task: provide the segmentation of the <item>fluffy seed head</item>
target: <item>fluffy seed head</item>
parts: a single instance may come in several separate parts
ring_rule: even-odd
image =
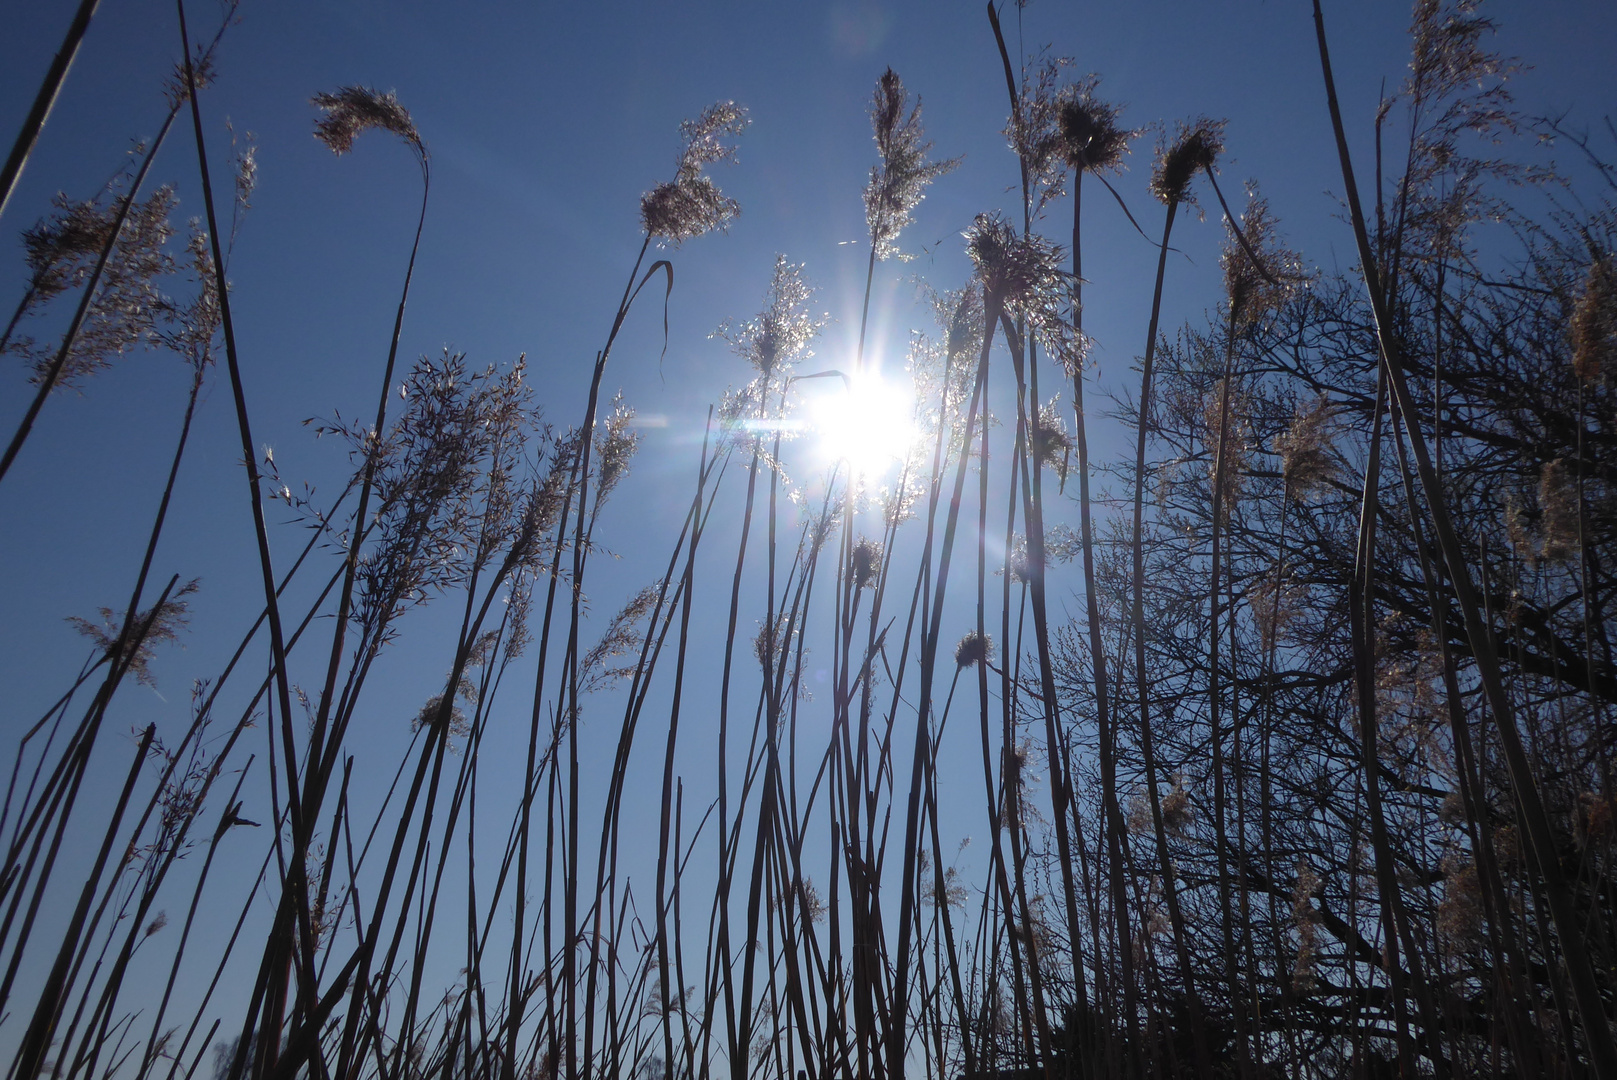
[[[1057,121],[1062,151],[1069,166],[1078,172],[1100,172],[1118,169],[1134,133],[1119,126],[1120,107],[1100,100],[1092,93],[1099,79],[1091,76],[1064,94],[1058,105]]]
[[[957,667],[962,669],[986,662],[992,652],[992,639],[975,631],[967,633],[957,644],[954,655]]]
[[[650,235],[675,246],[716,229],[722,231],[739,212],[739,204],[733,199],[724,195],[708,177],[698,176],[684,182],[669,182],[661,184],[643,196],[641,204],[642,228]]]
[[[1188,792],[1183,785],[1183,776],[1175,775],[1172,779],[1172,788],[1163,796],[1160,805],[1164,828],[1171,835],[1182,836],[1192,822],[1194,816]]]
[[[1580,796],[1578,810],[1574,815],[1574,834],[1581,847],[1600,843],[1608,838],[1617,819],[1617,799],[1612,796],[1603,796],[1594,792],[1586,792]]]
[[[814,292],[803,276],[803,264],[791,264],[784,255],[777,255],[770,288],[762,312],[741,324],[726,322],[715,331],[715,335],[729,342],[733,350],[767,378],[790,370],[795,364],[812,356],[809,345],[825,323],[813,316],[808,306]]]
[[[1617,266],[1609,255],[1592,261],[1586,276],[1584,286],[1574,308],[1572,322],[1573,365],[1577,377],[1586,384],[1596,381],[1617,356]]]
[[[200,582],[196,578],[175,590],[158,607],[138,613],[128,620],[129,637],[120,644],[126,619],[106,607],[98,609],[102,620],[99,624],[77,616],[70,616],[67,620],[77,632],[86,637],[114,663],[123,661],[141,684],[155,688],[155,679],[150,669],[157,645],[177,641],[189,622],[189,597],[198,590]]]
[[[1330,425],[1331,419],[1328,401],[1322,396],[1308,406],[1299,410],[1288,430],[1275,439],[1274,448],[1281,458],[1282,470],[1292,497],[1302,499],[1328,482],[1336,474],[1336,465],[1331,453]]]
[[[1278,243],[1274,237],[1275,223],[1266,200],[1259,196],[1254,185],[1248,185],[1249,199],[1239,228],[1247,243],[1242,244],[1232,222],[1226,221],[1227,240],[1220,260],[1233,326],[1238,331],[1253,326],[1266,315],[1280,307],[1303,277],[1298,256]]]
[[[1208,452],[1211,478],[1217,482],[1225,507],[1233,506],[1240,489],[1246,466],[1250,427],[1247,418],[1251,409],[1250,397],[1238,381],[1233,381],[1226,387],[1225,379],[1221,378],[1208,389],[1202,403],[1203,442]],[[1222,442],[1224,459],[1222,473],[1218,469],[1218,448]]]
[[[1297,952],[1292,974],[1293,988],[1302,993],[1308,993],[1317,983],[1317,960],[1319,949],[1319,926],[1322,917],[1312,901],[1320,889],[1321,879],[1306,863],[1300,861],[1296,864],[1297,880],[1292,897],[1292,914],[1298,938]]]
[[[621,403],[621,391],[613,401],[613,408],[596,437],[596,453],[599,464],[597,499],[604,499],[628,472],[630,462],[638,448],[640,437],[639,432],[633,429],[634,409]]]
[[[795,633],[790,613],[782,613],[776,619],[774,625],[760,624],[759,629],[753,640],[753,648],[755,656],[766,674],[772,674],[777,665],[782,652],[790,648],[791,640]]]
[[[715,103],[695,119],[682,122],[681,132],[685,139],[673,180],[658,185],[641,198],[642,227],[648,235],[675,246],[716,229],[722,230],[741,212],[738,202],[726,196],[702,171],[707,164],[735,161],[734,140],[750,122],[746,110],[730,101]]]
[[[1539,492],[1542,539],[1541,558],[1550,561],[1559,561],[1572,557],[1579,549],[1580,512],[1576,482],[1563,458],[1544,463],[1541,473]]]
[[[191,80],[187,78],[184,62],[175,64],[164,84],[164,95],[171,107],[177,110],[188,102]],[[206,88],[213,81],[215,74],[211,53],[199,48],[193,58],[191,75],[198,89]]]
[[[930,163],[925,159],[933,144],[924,139],[919,98],[907,115],[908,97],[900,77],[888,67],[875,86],[870,113],[879,159],[873,168],[864,196],[868,225],[877,259],[887,259],[898,254],[896,241],[903,228],[910,223],[914,208],[924,199],[926,189],[933,180],[957,167],[959,158]]]
[[[48,298],[83,282],[110,235],[115,216],[114,209],[101,206],[98,200],[71,201],[59,192],[53,201],[54,212],[22,233],[28,266],[32,272],[31,288],[37,294],[43,292]]]
[[[971,228],[966,231],[967,249],[985,293],[998,299],[1008,307],[1020,309],[1038,307],[1041,299],[1060,291],[1062,250],[1036,234],[1022,238],[999,214],[978,214]]]
[[[938,309],[939,317],[946,332],[946,350],[949,357],[974,354],[979,350],[984,329],[982,297],[977,289],[969,285],[956,293],[952,293],[940,298]]]
[[[1152,192],[1159,200],[1170,205],[1182,202],[1194,202],[1187,189],[1196,172],[1212,168],[1223,149],[1223,122],[1201,117],[1186,125],[1181,125],[1172,145],[1159,148],[1151,183]]]
[[[850,572],[856,591],[874,583],[879,569],[883,549],[881,544],[866,537],[862,537],[855,546],[850,556]]]
[[[394,92],[381,93],[369,87],[348,86],[331,93],[317,93],[310,101],[326,114],[316,121],[315,136],[337,154],[341,155],[351,150],[356,135],[373,128],[388,131],[405,141],[423,161],[426,156],[426,149],[409,113],[399,102]]]
[[[1483,929],[1482,887],[1474,864],[1452,856],[1444,861],[1443,898],[1438,907],[1437,927],[1439,939],[1445,953],[1461,956],[1475,941]]]
[[[1074,442],[1066,430],[1064,420],[1058,399],[1053,399],[1040,407],[1031,419],[1030,430],[1030,444],[1034,459],[1042,466],[1051,468],[1064,480]]]

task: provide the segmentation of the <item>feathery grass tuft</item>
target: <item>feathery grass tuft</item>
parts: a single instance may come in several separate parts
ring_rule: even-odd
[[[371,88],[356,86],[347,86],[330,93],[316,93],[310,101],[326,114],[316,121],[315,136],[339,156],[350,151],[357,136],[367,130],[376,129],[390,132],[402,139],[423,159],[428,152],[409,113],[399,102],[394,92],[381,93]]]
[[[1194,205],[1194,199],[1189,190],[1190,183],[1198,171],[1212,168],[1223,151],[1223,122],[1201,117],[1187,124],[1181,124],[1172,144],[1159,148],[1151,181],[1151,192],[1165,204],[1188,203]]]
[[[1137,133],[1118,125],[1122,107],[1102,100],[1094,94],[1100,79],[1092,74],[1070,88],[1058,98],[1056,119],[1062,153],[1069,167],[1078,172],[1098,173],[1116,171],[1122,167],[1122,160]]]
[[[1595,383],[1603,373],[1612,371],[1617,353],[1617,266],[1610,255],[1592,260],[1574,308],[1571,325],[1573,367],[1577,377],[1585,384]]]
[[[658,185],[642,197],[641,208],[642,227],[647,236],[677,247],[685,241],[715,230],[723,231],[740,212],[739,203],[723,193],[702,171],[709,164],[735,161],[734,141],[750,123],[746,110],[732,102],[719,102],[705,110],[697,119],[684,121],[680,129],[686,140],[673,180]]]
[[[934,144],[924,139],[919,98],[913,108],[908,108],[908,95],[899,77],[889,66],[877,82],[869,112],[879,157],[864,193],[867,223],[872,239],[875,260],[902,257],[895,241],[912,219],[913,211],[925,197],[926,188],[936,179],[958,166],[959,157],[929,163],[927,156]]]
[[[988,662],[991,656],[993,648],[992,638],[976,631],[971,631],[961,638],[955,647],[954,658],[958,668],[963,669]]]

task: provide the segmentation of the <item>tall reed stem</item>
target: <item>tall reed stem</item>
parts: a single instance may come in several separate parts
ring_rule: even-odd
[[[46,122],[99,3],[99,0],[81,0],[61,46],[56,54],[0,172],[0,215],[3,215],[29,157]]]
[[[1393,399],[1407,430],[1416,468],[1490,709],[1499,733],[1532,861],[1539,874],[1582,1024],[1590,1061],[1599,1080],[1617,1079],[1617,1045],[1613,1038],[1569,886],[1556,854],[1559,846],[1521,740],[1513,705],[1506,693],[1493,632],[1482,616],[1463,549],[1449,516],[1445,494],[1439,485],[1420,425],[1418,411],[1404,375],[1401,352],[1391,325],[1356,185],[1331,68],[1321,6],[1314,0],[1313,10],[1322,74],[1361,267],[1375,320],[1383,367],[1387,372]]]

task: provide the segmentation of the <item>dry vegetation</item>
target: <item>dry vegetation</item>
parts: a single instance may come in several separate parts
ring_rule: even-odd
[[[254,442],[223,272],[256,167],[249,147],[226,178],[201,173],[206,219],[185,239],[169,224],[173,193],[148,174],[164,140],[190,139],[207,163],[209,44],[187,41],[162,131],[94,198],[60,203],[25,233],[26,289],[0,343],[38,390],[0,465],[1,480],[57,387],[80,386],[135,347],[172,349],[195,371],[174,458],[127,604],[78,623],[90,647],[80,676],[21,736],[0,816],[0,1024],[13,1078],[418,1078],[976,1076],[1615,1077],[1617,732],[1617,259],[1610,185],[1529,213],[1560,180],[1514,163],[1517,142],[1547,133],[1517,115],[1479,13],[1420,0],[1407,82],[1375,122],[1396,178],[1360,186],[1330,92],[1355,268],[1311,274],[1255,190],[1236,208],[1218,187],[1223,125],[1197,118],[1165,138],[1131,210],[1160,252],[1137,386],[1122,409],[1138,440],[1124,461],[1090,460],[1078,209],[1139,138],[1093,78],[1003,60],[1024,214],[979,217],[965,238],[974,277],[936,300],[939,329],[912,342],[919,440],[885,488],[833,468],[818,506],[790,503],[786,417],[803,380],[829,374],[808,362],[819,327],[800,268],[780,260],[760,314],[722,329],[753,380],[715,406],[662,577],[612,616],[588,611],[585,586],[609,539],[596,525],[637,450],[632,409],[604,390],[620,328],[672,290],[671,248],[723,228],[739,209],[712,177],[748,124],[745,110],[720,102],[686,124],[675,174],[643,196],[643,245],[604,327],[585,409],[574,426],[543,425],[522,366],[483,369],[452,353],[398,365],[408,274],[372,416],[328,423],[354,464],[347,487],[317,505],[294,494]],[[118,757],[118,693],[186,629],[192,585],[152,570],[201,388],[216,382],[239,428],[262,606],[227,668],[195,688],[188,727],[144,731],[117,797],[86,797],[91,756]],[[919,106],[889,69],[871,99],[876,156],[864,197],[873,283],[929,186],[953,167],[926,142]],[[353,733],[378,661],[425,603],[453,608],[442,689],[415,715],[407,757],[385,761]],[[1169,249],[1196,202],[1223,216],[1225,304],[1205,323],[1159,327]],[[315,96],[317,136],[338,154],[381,136],[402,140],[419,160],[426,220],[432,141],[394,96],[349,86]],[[943,796],[983,814],[987,853],[964,862],[938,820]],[[656,829],[622,820],[631,757],[662,785]],[[580,764],[581,716],[618,732],[610,774]],[[295,561],[271,559],[274,501],[310,533]],[[225,845],[263,852],[257,883],[209,875]],[[716,790],[688,786],[676,751],[695,738],[716,763]],[[521,790],[479,789],[482,753],[523,761]],[[1483,256],[1471,236],[1480,219],[1508,222],[1515,250]],[[938,776],[945,739],[981,756],[981,776]],[[379,807],[349,799],[356,768],[394,777]],[[187,947],[201,922],[235,927],[222,955]],[[162,954],[166,982],[128,978],[136,952]],[[263,822],[242,817],[247,783],[268,794]],[[4,177],[8,197],[33,138],[26,129]],[[1103,473],[1123,499],[1102,506],[1091,487]],[[1047,594],[1047,568],[1064,562],[1063,598]],[[1046,238],[1069,198],[1072,237]],[[806,653],[832,677],[806,692]]]

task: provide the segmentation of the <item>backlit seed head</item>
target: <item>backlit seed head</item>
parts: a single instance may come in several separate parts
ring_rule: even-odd
[[[644,195],[641,204],[642,226],[647,234],[677,246],[685,241],[715,230],[724,230],[732,219],[739,214],[739,203],[723,194],[709,178],[698,176],[688,180],[663,183]]]
[[[190,611],[188,598],[198,591],[200,581],[195,579],[176,589],[155,608],[136,613],[132,618],[126,618],[105,607],[99,609],[101,624],[76,616],[66,618],[76,631],[86,637],[114,663],[123,662],[140,684],[155,687],[155,679],[150,669],[157,645],[178,640],[189,623]],[[129,636],[124,638],[125,622],[129,626]]]
[[[54,212],[23,232],[22,237],[28,265],[32,273],[31,290],[36,294],[44,293],[46,299],[83,282],[110,235],[115,218],[115,208],[101,206],[98,200],[72,201],[60,192],[53,201]]]
[[[1569,558],[1579,550],[1580,530],[1580,511],[1576,479],[1562,458],[1544,464],[1541,471],[1539,491],[1539,507],[1541,514],[1541,557],[1548,561],[1560,561]]]
[[[1292,916],[1298,940],[1296,958],[1292,973],[1292,986],[1299,992],[1306,993],[1317,984],[1317,963],[1319,948],[1319,928],[1322,918],[1313,901],[1320,891],[1321,879],[1307,864],[1299,860],[1296,865],[1297,881],[1292,896]]]
[[[1064,94],[1058,105],[1057,121],[1062,151],[1069,166],[1076,171],[1104,172],[1118,169],[1134,133],[1118,125],[1121,107],[1102,101],[1093,95],[1099,78],[1090,76]]]
[[[992,650],[992,638],[972,630],[959,640],[956,646],[954,656],[958,668],[963,669],[988,661]]]
[[[1188,792],[1184,786],[1183,777],[1177,774],[1172,777],[1172,787],[1162,798],[1160,805],[1165,831],[1174,836],[1182,836],[1192,822],[1194,815]]]
[[[761,624],[753,640],[753,649],[755,656],[766,674],[773,674],[783,651],[791,648],[791,639],[796,633],[790,613],[780,613],[773,625]]]
[[[850,556],[850,572],[856,591],[874,583],[879,569],[883,550],[881,544],[868,538],[861,538],[855,546]]]
[[[920,100],[909,110],[907,93],[898,75],[889,67],[876,83],[870,113],[879,159],[873,168],[864,195],[868,226],[877,259],[886,259],[899,254],[896,241],[903,228],[910,223],[913,211],[924,198],[927,186],[938,177],[956,168],[959,158],[935,162],[926,161],[933,144],[924,139]]]
[[[1437,931],[1443,951],[1450,955],[1461,955],[1478,939],[1483,927],[1482,889],[1475,864],[1451,855],[1443,861],[1443,898],[1438,907],[1437,916]]]
[[[1043,306],[1042,302],[1060,291],[1062,250],[1036,234],[1021,237],[998,213],[977,215],[971,228],[966,231],[967,249],[985,293],[996,298],[1009,309],[1028,310]]]
[[[426,148],[408,111],[401,105],[393,92],[381,93],[368,87],[348,86],[331,93],[317,93],[310,101],[326,114],[316,121],[315,136],[338,155],[348,152],[358,134],[373,128],[388,131],[402,139],[424,160],[426,156]]]
[[[635,409],[623,404],[621,392],[613,399],[612,408],[595,440],[598,462],[598,499],[604,499],[628,472],[629,465],[639,445],[640,433],[633,428]]]
[[[211,84],[215,75],[211,52],[198,47],[194,56],[189,79],[183,62],[176,63],[164,83],[163,93],[171,108],[177,110],[188,102],[191,82],[193,78],[197,88],[202,89]]]
[[[1259,196],[1255,185],[1248,184],[1248,206],[1242,216],[1240,231],[1246,242],[1243,246],[1232,222],[1226,221],[1227,240],[1221,259],[1226,295],[1233,326],[1238,331],[1249,328],[1280,307],[1304,278],[1299,257],[1275,241],[1275,223],[1266,200]]]
[[[1322,396],[1298,411],[1288,430],[1275,439],[1274,450],[1280,455],[1283,473],[1292,498],[1301,500],[1328,483],[1337,473],[1336,463],[1331,453],[1331,414],[1328,400]]]
[[[722,324],[713,334],[730,343],[734,352],[745,359],[766,379],[788,372],[798,363],[813,356],[810,345],[824,324],[824,319],[815,317],[808,308],[814,290],[804,278],[804,265],[790,263],[784,255],[777,255],[765,306],[755,317],[739,324],[728,322]]]
[[[750,123],[746,110],[730,101],[715,103],[694,120],[682,121],[681,132],[685,139],[673,180],[658,185],[641,198],[642,226],[647,235],[674,246],[718,228],[721,232],[741,211],[737,201],[724,195],[702,171],[707,164],[735,161],[734,140]]]
[[[1173,144],[1159,148],[1151,183],[1152,193],[1165,204],[1195,203],[1189,192],[1190,182],[1198,171],[1212,168],[1223,149],[1223,122],[1202,117],[1180,127]]]

